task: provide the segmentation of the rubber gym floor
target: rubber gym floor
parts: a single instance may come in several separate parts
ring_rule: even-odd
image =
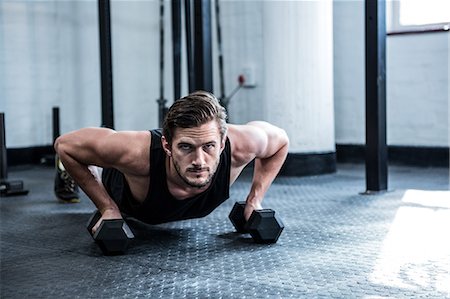
[[[9,171],[9,179],[22,179],[30,192],[27,196],[1,198],[1,298],[422,298],[450,298],[450,209],[449,172],[447,168],[419,168],[400,166],[389,166],[389,191],[374,195],[360,195],[365,188],[364,164],[339,164],[335,174],[304,177],[278,177],[264,200],[264,207],[273,208],[283,220],[285,229],[278,242],[272,245],[260,245],[253,243],[249,236],[235,233],[227,217],[235,201],[244,200],[250,185],[250,177],[243,175],[231,188],[231,198],[206,218],[152,226],[128,218],[129,225],[137,236],[125,256],[103,256],[84,227],[95,207],[84,195],[80,204],[58,204],[53,194],[53,168],[43,166],[20,166]]]

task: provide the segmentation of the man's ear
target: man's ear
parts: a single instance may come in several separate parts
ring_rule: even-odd
[[[226,135],[222,138],[220,148],[220,152],[222,152],[224,150],[226,142],[227,137]]]
[[[161,140],[163,148],[167,155],[167,156],[171,156],[172,155],[171,150],[171,146],[166,139],[164,135],[163,137],[162,135]]]

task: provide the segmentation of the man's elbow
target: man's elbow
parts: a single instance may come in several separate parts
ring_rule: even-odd
[[[280,130],[279,136],[280,140],[280,144],[282,148],[286,148],[286,151],[289,147],[289,143],[290,141],[286,131],[285,130],[280,128],[279,130]]]
[[[58,155],[59,148],[61,143],[61,136],[57,137],[53,145],[55,151]]]
[[[67,152],[67,149],[69,145],[68,143],[68,139],[66,135],[61,135],[55,140],[54,144],[54,148],[57,155],[61,157],[62,156]]]

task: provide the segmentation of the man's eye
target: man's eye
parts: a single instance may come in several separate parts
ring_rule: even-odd
[[[204,144],[204,149],[209,150],[213,149],[215,146],[214,144],[206,144],[205,146]]]
[[[191,146],[186,144],[183,144],[179,145],[179,147],[180,149],[185,151],[190,150]]]

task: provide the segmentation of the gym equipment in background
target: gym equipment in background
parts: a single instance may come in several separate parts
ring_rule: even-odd
[[[4,197],[5,196],[15,196],[24,195],[28,194],[28,190],[24,189],[24,185],[22,180],[11,180],[13,181],[8,180],[7,160],[7,156],[5,126],[5,114],[0,112],[0,147],[1,149],[0,153],[1,157],[0,162],[1,160],[0,171],[0,196]]]

